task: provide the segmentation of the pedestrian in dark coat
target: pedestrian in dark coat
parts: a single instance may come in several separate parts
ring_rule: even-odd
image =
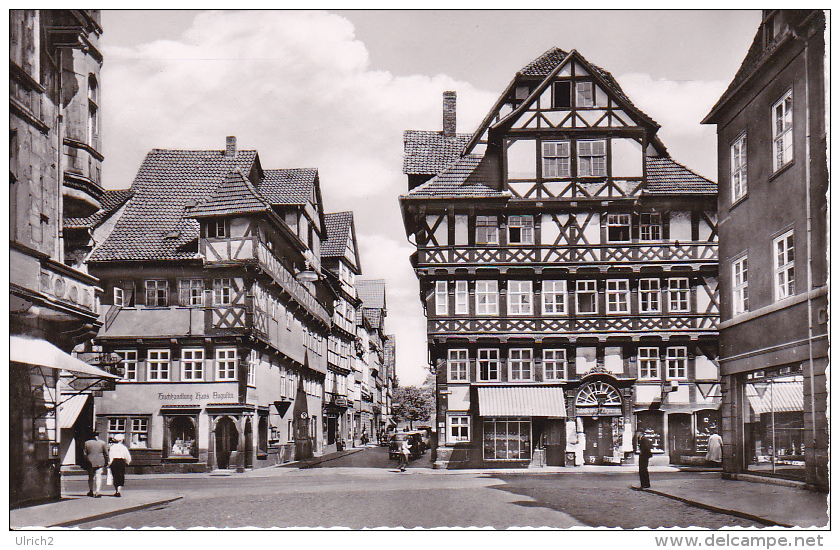
[[[639,446],[639,475],[641,488],[645,489],[650,487],[650,481],[648,468],[650,458],[652,455],[652,446],[650,441],[643,432],[639,432],[638,444]]]

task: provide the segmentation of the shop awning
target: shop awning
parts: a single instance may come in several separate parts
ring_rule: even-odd
[[[85,405],[89,396],[86,394],[76,394],[60,404],[58,408],[58,414],[60,429],[73,428],[73,427],[79,414]]]
[[[478,387],[478,394],[479,414],[483,417],[512,416],[528,416],[562,418],[566,417],[564,394],[562,387],[553,387],[514,386],[510,387]]]
[[[763,395],[760,395],[753,384],[747,384],[746,389],[746,395],[754,414],[790,412],[799,412],[804,411],[803,382],[799,381],[774,382],[771,389],[769,383],[764,389]]]
[[[10,336],[10,361],[71,372],[77,375],[87,375],[84,377],[118,379],[119,377],[93,366],[87,364],[73,357],[45,340],[18,336]]]

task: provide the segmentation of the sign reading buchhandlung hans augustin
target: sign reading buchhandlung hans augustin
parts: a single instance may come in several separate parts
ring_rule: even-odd
[[[231,401],[235,402],[236,398],[236,393],[232,391],[221,392],[217,391],[206,393],[197,391],[193,392],[157,392],[157,399],[160,401],[169,401],[176,402],[180,401],[187,402],[205,401],[220,402]]]

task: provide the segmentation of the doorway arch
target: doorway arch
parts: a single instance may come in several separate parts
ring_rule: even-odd
[[[224,416],[217,421],[214,431],[215,433],[215,450],[217,467],[220,469],[229,469],[231,462],[230,460],[232,453],[237,452],[239,436],[236,424],[230,417]]]

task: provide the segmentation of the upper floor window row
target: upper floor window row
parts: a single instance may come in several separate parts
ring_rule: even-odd
[[[577,140],[576,144],[577,162],[577,177],[601,177],[607,175],[607,153],[605,140]],[[542,172],[543,178],[564,178],[571,177],[573,172],[571,159],[572,143],[568,141],[544,141],[542,145]]]
[[[552,107],[556,109],[568,109],[573,107],[580,108],[587,108],[596,106],[595,91],[595,87],[593,81],[580,80],[573,83],[568,80],[562,80],[554,83],[552,91]]]
[[[230,305],[236,301],[239,288],[235,278],[217,278],[211,280],[212,292],[206,287],[205,280],[200,278],[178,278],[177,283],[177,296],[170,292],[170,281],[166,279],[148,279],[142,282],[142,290],[139,299],[135,301],[135,281],[124,281],[114,286],[113,291],[113,305],[120,307],[134,307],[137,303],[141,303],[147,307],[167,307],[171,305],[176,305],[192,307],[202,307],[210,304],[217,306]]]

